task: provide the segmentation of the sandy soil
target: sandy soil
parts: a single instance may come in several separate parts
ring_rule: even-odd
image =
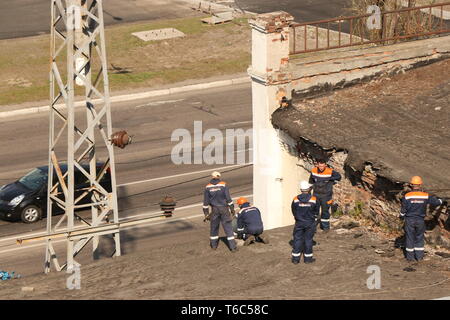
[[[346,217],[334,221],[332,231],[326,235],[319,230],[315,238],[317,244],[314,249],[317,260],[312,266],[304,264],[294,265],[290,262],[290,243],[292,226],[268,231],[270,244],[253,244],[247,247],[240,246],[238,252],[232,254],[222,242],[217,251],[210,250],[208,244],[208,225],[201,222],[193,222],[193,230],[154,240],[159,242],[153,248],[113,259],[104,259],[92,264],[81,266],[81,290],[66,290],[67,273],[55,273],[1,282],[0,289],[3,296],[9,299],[431,299],[450,295],[450,267],[449,260],[434,254],[427,248],[426,260],[418,264],[409,264],[405,261],[401,249],[394,248],[394,239],[387,239],[362,225],[350,229],[340,228],[349,222]],[[368,290],[366,283],[368,278],[367,267],[377,265],[381,270],[381,289]],[[21,287],[34,287],[34,292],[23,292]]]

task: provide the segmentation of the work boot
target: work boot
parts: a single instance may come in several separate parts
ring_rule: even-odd
[[[293,259],[295,258],[291,259],[291,262],[294,264],[299,264],[300,260],[299,262],[299,259]]]
[[[303,261],[307,264],[313,263],[317,260],[314,258],[312,258],[308,260]]]
[[[328,233],[330,230],[331,229],[323,229],[323,233]]]
[[[217,246],[215,247],[211,245],[210,246],[212,250],[216,250],[217,248]]]
[[[269,239],[268,236],[261,237],[261,235],[256,237],[256,241],[261,242],[265,244],[268,244],[269,243]]]
[[[256,241],[255,236],[253,235],[251,235],[245,240],[244,245],[244,246],[248,246],[249,245],[253,242]]]
[[[231,252],[234,253],[238,251],[237,247],[235,248],[230,249]]]

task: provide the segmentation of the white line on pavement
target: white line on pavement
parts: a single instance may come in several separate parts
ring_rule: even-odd
[[[240,167],[248,165],[252,165],[252,163],[246,163],[248,164],[235,165],[216,168],[211,169],[185,173],[177,175],[174,175],[145,180],[132,182],[119,185],[116,186],[120,187],[130,185],[137,184],[154,181],[167,179],[184,176],[207,172],[227,169]],[[147,215],[159,213],[161,212],[159,211],[156,212],[139,214],[134,216],[126,217],[126,219],[143,216],[143,215]],[[0,242],[2,242],[10,240],[14,240],[18,238],[18,235],[13,237],[5,238],[0,238]],[[41,232],[37,233],[24,235],[25,236],[34,236],[46,234],[46,232]],[[196,203],[195,205],[191,205],[183,207],[177,208],[178,210],[191,208],[197,206]],[[118,219],[123,220],[124,218]]]
[[[222,127],[226,127],[232,125],[248,124],[254,122],[251,120],[249,121],[245,121],[237,122],[229,123],[221,125],[219,126]]]
[[[144,226],[148,226],[155,225],[177,221],[191,219],[204,216],[200,213],[199,215],[195,215],[182,218],[172,219],[166,221],[153,223],[151,222],[145,224],[121,229],[122,230],[126,230],[134,228],[139,228]],[[15,240],[22,237],[38,236],[47,234],[44,232],[38,232],[40,233],[26,234],[19,234],[13,237],[5,238],[0,239],[0,242],[11,240]],[[143,218],[146,216],[148,216],[161,213],[161,211],[156,211],[152,212],[143,213],[138,215],[121,218],[118,220],[126,220],[139,217]],[[18,250],[35,247],[39,245],[43,245],[46,243],[41,243],[39,244],[35,244],[16,248],[8,249],[1,251],[0,250],[0,254],[13,251]],[[192,208],[197,207],[203,206],[203,203],[199,203],[176,208],[178,211]],[[234,200],[240,197],[245,197],[250,198],[254,195],[252,194],[248,195],[239,196],[231,198]],[[66,241],[64,240],[56,240],[58,241],[53,241],[53,243],[61,241]],[[62,231],[65,229],[59,229],[55,231]],[[84,228],[84,225],[79,226]]]
[[[208,172],[227,169],[240,167],[250,165],[252,165],[252,163],[244,163],[246,164],[241,164],[222,167],[192,172],[185,173],[174,175],[161,177],[150,179],[132,182],[119,185],[116,186],[121,187],[136,184],[144,183],[148,182],[161,180],[179,177],[184,176],[191,175]]]
[[[164,104],[178,102],[186,100],[184,99],[177,99],[175,100],[167,100],[161,101],[151,102],[144,104],[139,105],[134,108],[139,108],[151,106],[155,106]]]

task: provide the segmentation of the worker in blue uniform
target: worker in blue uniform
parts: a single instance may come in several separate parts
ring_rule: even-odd
[[[313,185],[313,194],[316,198],[317,206],[316,210],[320,221],[320,227],[325,233],[329,231],[330,227],[330,207],[333,202],[333,186],[336,182],[341,180],[341,175],[336,171],[326,165],[326,161],[322,159],[318,159],[316,162],[316,166],[312,169],[311,174],[309,179],[309,183]],[[319,215],[319,210],[322,212]]]
[[[297,264],[300,262],[301,255],[303,254],[305,264],[306,263],[312,263],[316,260],[313,257],[313,238],[315,233],[316,227],[317,200],[316,197],[310,194],[311,186],[307,181],[302,181],[300,184],[301,193],[294,198],[291,205],[292,213],[295,219],[295,224],[293,232],[293,240],[292,263]]]
[[[438,206],[443,203],[442,199],[430,195],[426,192],[421,191],[423,182],[422,178],[418,176],[411,177],[410,184],[413,191],[406,193],[402,200],[400,218],[404,220],[406,259],[409,261],[422,260],[424,256],[424,234],[426,230],[425,223],[426,210],[428,205]]]
[[[235,213],[233,202],[230,195],[229,189],[226,182],[222,181],[220,172],[216,171],[212,173],[212,178],[209,183],[205,188],[204,192],[203,211],[206,220],[210,220],[210,245],[213,250],[217,249],[219,242],[219,228],[221,223],[226,235],[229,248],[232,252],[236,251],[237,249],[232,227],[232,220]],[[211,206],[211,212],[209,211]]]
[[[238,238],[244,240],[244,246],[250,245],[250,244],[255,242],[268,243],[268,237],[262,235],[264,230],[263,223],[259,209],[254,206],[250,206],[250,202],[244,197],[240,197],[237,201],[237,203],[240,209],[237,215],[236,232]]]

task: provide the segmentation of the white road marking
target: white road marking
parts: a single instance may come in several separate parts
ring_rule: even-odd
[[[144,104],[139,105],[135,107],[136,109],[139,108],[153,106],[161,105],[164,104],[178,102],[186,100],[184,99],[178,99],[176,100],[169,100],[161,101],[151,102]]]
[[[116,186],[121,187],[129,185],[130,185],[143,183],[155,181],[162,180],[179,177],[184,176],[191,175],[208,172],[227,169],[240,167],[250,165],[252,165],[252,163],[244,163],[246,164],[241,164],[222,167],[192,172],[185,173],[174,175],[161,177],[150,179],[132,182],[118,185]]]
[[[237,122],[229,123],[221,125],[219,126],[221,127],[225,127],[233,125],[237,125],[244,124],[252,123],[253,121],[251,120],[249,121],[245,121]]]
[[[120,187],[130,185],[143,183],[148,182],[168,179],[178,177],[208,172],[233,168],[235,168],[248,165],[252,165],[252,163],[247,163],[247,164],[227,166],[223,167],[215,168],[193,172],[191,172],[175,175],[160,177],[152,179],[145,180],[132,182],[119,185],[116,186]],[[147,215],[160,213],[160,211],[155,212],[139,214],[134,216],[126,217],[126,219],[143,216],[143,215]],[[8,241],[10,240],[14,240],[18,238],[18,235],[13,237],[5,238],[0,238],[0,242]],[[34,236],[43,235],[47,232],[38,232],[40,233],[35,233],[23,235],[21,236]],[[183,207],[177,208],[178,210],[183,209],[192,208],[198,205],[190,205]],[[62,228],[57,230],[63,230]],[[118,219],[123,220],[124,218]]]
[[[189,216],[184,218],[170,219],[166,221],[156,222],[155,223],[151,222],[140,225],[137,225],[123,228],[121,231],[130,229],[156,225],[178,221],[193,219],[204,216],[202,213],[197,215]],[[45,245],[45,242],[29,245],[8,249],[0,251],[0,254],[41,246]],[[19,238],[34,236],[42,236],[46,234],[46,232],[38,232],[40,233],[18,235],[14,237],[0,239],[0,241],[15,240]],[[143,217],[161,213],[161,211],[155,211],[153,212],[148,212],[133,216],[121,218],[118,220],[127,220],[133,218],[139,217]],[[178,211],[203,206],[203,203],[199,203],[195,204],[189,205],[175,209]],[[254,195],[252,194],[248,195],[239,196],[231,198],[234,200],[240,197],[245,197],[250,198]],[[62,240],[51,241],[54,243],[65,241],[64,239]],[[65,229],[58,229],[59,232]]]

